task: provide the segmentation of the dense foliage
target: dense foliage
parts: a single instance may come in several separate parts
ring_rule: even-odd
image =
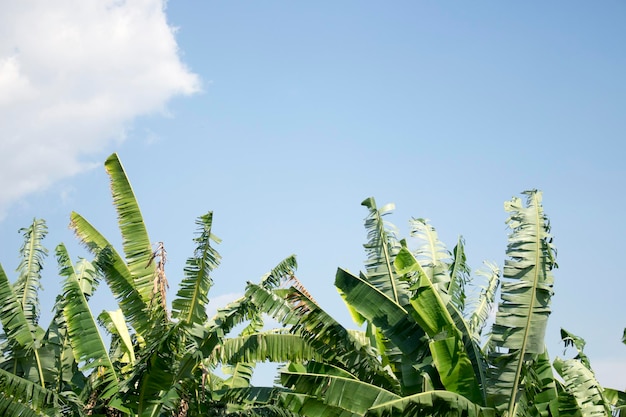
[[[581,338],[563,330],[561,339],[576,352],[575,358],[550,361],[544,342],[556,265],[549,223],[538,191],[529,191],[505,203],[510,231],[503,271],[490,262],[473,275],[466,261],[462,237],[451,252],[439,240],[435,229],[426,219],[411,219],[410,239],[400,239],[396,228],[386,220],[394,206],[378,208],[373,198],[365,199],[367,240],[365,270],[357,275],[339,268],[334,281],[359,330],[348,329],[323,310],[295,277],[296,261],[291,255],[255,283],[248,283],[245,296],[208,317],[206,311],[212,271],[219,265],[218,238],[211,232],[213,217],[210,212],[196,219],[195,251],[188,259],[170,312],[167,301],[166,254],[164,243],[152,245],[131,185],[116,154],[105,161],[122,239],[121,253],[80,214],[71,213],[71,227],[94,258],[73,263],[63,243],[56,247],[55,254],[63,286],[47,329],[40,326],[39,296],[41,273],[48,252],[42,244],[47,232],[45,221],[36,219],[22,231],[24,238],[16,280],[12,283],[0,265],[0,320],[3,330],[0,341],[0,414],[8,416],[66,416],[99,415],[116,416],[293,415],[314,416],[411,416],[415,415],[478,416],[606,416],[625,412],[626,393],[600,386],[595,377]],[[250,382],[255,363],[265,361],[285,363],[275,387],[253,387]],[[118,303],[114,309],[94,315],[88,301],[103,280]],[[268,330],[262,321],[268,315],[283,327]],[[478,281],[480,291],[473,297],[468,289]],[[221,366],[228,372],[225,379],[215,372]],[[101,334],[108,331],[110,343]]]

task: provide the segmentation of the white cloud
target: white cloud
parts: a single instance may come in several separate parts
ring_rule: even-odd
[[[125,128],[132,119],[140,115],[164,110],[165,103],[175,95],[187,95],[199,91],[199,80],[180,60],[173,28],[167,25],[164,0],[85,0],[77,2],[71,0],[3,2],[0,18],[0,190],[0,218],[9,205],[27,194],[44,188],[59,179],[70,176],[90,167],[84,157],[104,149],[110,143],[123,140]]]

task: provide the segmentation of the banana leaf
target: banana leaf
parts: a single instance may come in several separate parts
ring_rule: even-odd
[[[417,394],[378,405],[369,409],[365,416],[368,417],[410,417],[414,416],[427,417],[433,416],[458,417],[495,417],[496,413],[494,409],[483,407],[473,403],[466,398],[458,394],[447,391],[430,391],[423,393]]]

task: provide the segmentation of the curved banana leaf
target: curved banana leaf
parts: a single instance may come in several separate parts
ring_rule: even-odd
[[[370,408],[365,415],[367,417],[410,417],[415,416],[476,417],[496,417],[495,409],[482,407],[473,403],[461,395],[447,391],[429,391],[381,404],[375,407]]]
[[[455,323],[461,334],[462,342],[465,351],[474,371],[474,375],[477,381],[477,388],[480,388],[481,398],[480,405],[487,406],[487,375],[488,363],[484,353],[478,344],[478,341],[473,337],[468,323],[459,311],[455,307],[452,303],[448,305],[449,311]]]
[[[482,382],[481,373],[475,374],[476,370],[481,371],[480,367],[473,364],[469,357],[477,357],[474,345],[471,341],[464,341],[463,335],[457,327],[456,323],[448,310],[455,311],[454,303],[447,303],[442,299],[440,290],[429,279],[422,266],[406,248],[402,248],[396,259],[396,269],[405,273],[410,272],[417,274],[417,280],[413,288],[416,292],[411,299],[411,305],[414,309],[410,312],[415,320],[431,339],[429,345],[435,367],[445,388],[465,396],[472,401],[479,403],[484,402],[484,396],[480,388],[485,386]],[[470,353],[466,352],[466,346],[470,348]]]
[[[390,223],[384,221],[383,217],[391,213],[395,207],[393,204],[387,204],[378,210],[374,198],[370,196],[360,204],[368,208],[369,213],[365,220],[365,227],[367,231],[368,242],[364,245],[368,258],[365,263],[367,280],[376,288],[400,305],[405,305],[408,301],[408,284],[400,281],[393,266],[395,256],[400,249],[400,244],[396,237],[395,227]]]
[[[107,349],[97,327],[96,320],[92,314],[80,285],[74,272],[66,276],[63,288],[64,298],[63,312],[67,326],[70,343],[75,357],[78,363],[82,363],[81,370],[96,372],[93,388],[99,391],[99,397],[106,400],[118,394],[118,377],[109,357]]]
[[[291,255],[282,261],[268,273],[261,278],[260,286],[267,289],[276,288],[284,281],[285,277],[293,277],[294,272],[297,268],[297,263],[295,255]]]
[[[135,197],[133,190],[118,156],[114,153],[108,157],[105,163],[105,169],[110,178],[110,183],[114,206],[118,215],[118,223],[122,237],[122,244],[127,264],[136,289],[145,303],[149,305],[154,295],[159,298],[159,294],[153,294],[153,280],[155,273],[155,265],[150,262],[153,253],[152,248],[139,206]],[[161,304],[160,300],[157,304]]]
[[[295,373],[305,373],[337,376],[350,379],[359,379],[347,371],[339,367],[322,362],[319,362],[312,360],[305,363],[298,363],[292,362],[287,365],[286,370]]]
[[[148,304],[144,301],[135,287],[132,276],[127,264],[119,254],[104,237],[87,221],[79,213],[72,212],[70,218],[70,228],[73,229],[78,238],[96,257],[95,261],[124,315],[133,328],[144,338],[152,327],[153,319],[148,313]]]
[[[258,333],[251,335],[225,339],[216,349],[214,353],[216,361],[232,364],[270,361],[279,363],[284,362],[300,362],[312,360],[319,360],[323,357],[314,350],[308,342],[299,335],[274,333]]]
[[[108,332],[118,338],[121,343],[123,351],[128,357],[127,361],[131,366],[134,365],[136,359],[132,340],[124,317],[122,311],[120,309],[112,311],[104,311],[98,316],[98,320]]]
[[[222,401],[227,403],[242,404],[254,404],[258,405],[265,404],[272,404],[276,403],[282,393],[288,392],[286,389],[278,387],[253,387],[247,386],[245,387],[222,389],[215,390],[211,393],[212,399]]]
[[[473,307],[473,311],[469,315],[468,325],[470,334],[476,341],[480,340],[482,333],[487,321],[492,308],[500,281],[500,271],[496,264],[489,262],[484,262],[486,270],[480,269],[476,271],[477,275],[485,277],[487,281],[487,285],[483,287],[477,301]]]
[[[427,219],[417,218],[410,219],[411,232],[411,236],[426,242],[414,252],[415,257],[420,264],[424,272],[432,284],[443,292],[449,294],[449,289],[451,285],[451,278],[448,271],[450,264],[450,254],[443,243],[439,240],[438,235],[434,227],[429,223]],[[458,288],[459,292],[463,289]],[[459,257],[460,262],[462,257]],[[463,309],[456,306],[461,310]]]
[[[62,276],[75,276],[80,286],[83,293],[87,299],[93,294],[98,284],[98,272],[92,262],[90,262],[84,259],[80,259],[75,265],[72,263],[68,252],[64,244],[62,243],[55,248],[55,253],[59,269],[59,274]]]
[[[351,333],[303,293],[293,287],[281,293],[283,297],[278,296],[278,290],[271,292],[250,283],[245,295],[262,311],[284,324],[292,326],[290,332],[300,335],[329,363],[342,368],[364,381],[373,383],[393,391],[399,389],[398,381],[388,372],[384,368],[376,356],[368,346],[364,346],[353,337]]]
[[[311,395],[296,393],[286,392],[281,395],[281,402],[282,406],[298,415],[310,417],[359,417],[361,414],[351,412],[340,407],[330,405],[325,403],[320,399]]]
[[[281,381],[282,385],[297,392],[317,397],[325,404],[336,407],[340,407],[352,413],[362,415],[371,407],[390,401],[400,399],[400,396],[377,386],[353,379],[330,375],[325,375],[305,373],[297,373],[286,371],[281,372]]]
[[[505,204],[505,210],[511,214],[506,223],[512,229],[509,239],[501,289],[501,298],[491,336],[491,343],[505,354],[494,354],[493,361],[496,366],[490,386],[496,406],[500,409],[507,407],[509,415],[513,415],[518,396],[523,366],[526,360],[544,352],[544,336],[550,309],[550,300],[553,293],[553,278],[551,270],[555,267],[555,250],[552,246],[548,220],[543,211],[540,192],[534,190],[523,193],[528,197],[525,205],[520,198],[514,198]],[[500,403],[503,398],[508,404]]]
[[[255,364],[251,363],[246,363],[240,362],[233,365],[226,365],[222,367],[222,371],[226,374],[231,376],[223,381],[223,387],[228,388],[241,388],[250,387],[250,381],[251,381],[255,366]]]
[[[362,338],[356,339],[351,332],[346,329],[306,295],[299,290],[291,287],[286,298],[294,307],[299,319],[297,324],[293,326],[291,331],[304,337],[325,359],[329,364],[342,368],[362,381],[376,385],[395,392],[400,390],[400,383],[390,370],[379,359],[380,352],[375,349],[369,344],[362,344]]]
[[[189,258],[184,269],[185,276],[181,282],[177,297],[172,303],[173,317],[187,324],[195,323],[202,324],[207,320],[206,307],[208,303],[208,293],[213,283],[210,274],[219,264],[220,256],[211,245],[211,241],[219,244],[220,240],[211,231],[213,214],[210,212],[196,219],[196,224],[198,228],[198,236],[194,239],[196,246],[194,257]]]
[[[604,396],[603,390],[591,370],[586,367],[581,361],[574,359],[564,360],[556,357],[553,364],[555,369],[563,379],[565,387],[575,398],[583,416],[602,416],[607,417],[611,416],[611,411],[608,402]]]
[[[14,292],[23,309],[26,319],[33,330],[37,326],[40,312],[40,308],[38,292],[41,288],[41,272],[43,268],[43,263],[48,252],[46,248],[42,246],[42,241],[47,234],[47,227],[44,220],[38,219],[34,219],[32,224],[27,228],[20,229],[24,237],[24,243],[20,250],[21,260],[17,270],[19,274],[16,282],[14,286]]]
[[[350,304],[364,317],[371,322],[407,356],[417,363],[423,352],[422,346],[425,341],[423,338],[425,334],[421,327],[412,319],[409,312],[365,280],[339,268],[336,273],[335,286],[341,291],[344,298]]]

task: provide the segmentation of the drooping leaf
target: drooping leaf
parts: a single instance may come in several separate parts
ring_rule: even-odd
[[[246,336],[225,339],[216,349],[215,353],[217,361],[231,364],[242,363],[262,362],[267,361],[279,363],[284,362],[300,362],[314,360],[321,360],[321,355],[316,352],[305,339],[298,335],[265,332]]]
[[[335,286],[342,292],[345,299],[362,315],[376,326],[388,338],[401,349],[404,354],[416,361],[420,358],[420,345],[426,342],[423,338],[425,334],[421,327],[413,320],[408,311],[363,279],[339,268],[336,275]]]
[[[284,291],[281,296],[277,296],[277,290],[271,292],[253,284],[249,284],[246,295],[259,309],[283,324],[291,326],[291,332],[300,335],[329,363],[344,368],[365,381],[374,381],[378,385],[391,390],[398,387],[398,382],[386,371],[378,360],[369,349],[356,340],[351,333],[320,307],[299,290],[292,288]]]
[[[282,385],[295,391],[296,392],[314,396],[330,406],[342,408],[352,413],[363,415],[370,408],[387,402],[399,399],[398,395],[377,386],[353,379],[330,375],[313,374],[305,373],[295,373],[284,370],[281,374],[281,381]]]
[[[359,417],[361,414],[351,412],[343,408],[324,403],[324,401],[315,396],[311,395],[289,392],[282,393],[282,406],[294,413],[298,415],[310,417]]]
[[[370,408],[365,415],[367,417],[399,417],[422,416],[427,417],[431,416],[460,417],[496,417],[495,410],[477,405],[460,395],[449,391],[430,391],[423,393],[417,394],[381,404],[375,407]]]

